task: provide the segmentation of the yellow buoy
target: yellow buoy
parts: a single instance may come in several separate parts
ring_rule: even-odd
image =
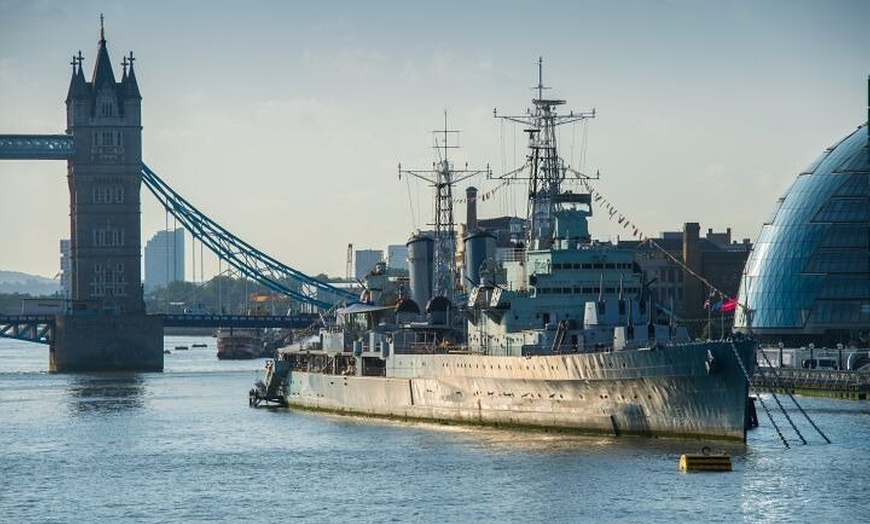
[[[679,466],[680,471],[688,472],[689,471],[732,471],[730,455],[723,453],[712,454],[710,453],[703,453],[701,454],[684,454],[680,457]]]

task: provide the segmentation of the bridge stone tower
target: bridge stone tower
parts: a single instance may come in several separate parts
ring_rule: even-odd
[[[133,66],[134,58],[132,52],[122,60],[122,79],[117,83],[110,61],[101,18],[100,38],[91,82],[85,80],[81,51],[72,61],[73,70],[67,97],[67,134],[73,137],[75,155],[68,160],[68,184],[70,192],[72,298],[70,314],[57,318],[55,342],[50,351],[50,370],[57,371],[133,370],[138,371],[163,370],[162,318],[146,315],[141,280],[141,244],[140,199],[142,156],[141,98]]]

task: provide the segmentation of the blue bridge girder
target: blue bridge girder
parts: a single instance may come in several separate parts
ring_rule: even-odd
[[[290,315],[206,315],[168,314],[162,315],[164,327],[262,328],[306,329],[311,327],[320,321],[320,315],[316,313],[298,313]],[[0,315],[0,338],[8,338],[44,344],[52,344],[54,340],[54,332],[56,324],[56,319],[54,315]]]
[[[170,187],[143,163],[141,173],[143,182],[160,202],[195,238],[199,240],[221,259],[225,261],[247,278],[255,281],[270,290],[322,309],[330,309],[337,305],[359,300],[355,294],[309,276],[282,263],[234,235],[201,212]],[[291,287],[291,283],[296,284],[298,288]]]
[[[54,315],[0,315],[0,338],[8,338],[45,344],[51,344],[54,340],[54,333],[56,324]]]
[[[0,160],[65,160],[70,158],[75,154],[74,141],[71,135],[61,134],[57,135],[0,135]]]
[[[164,327],[198,327],[253,328],[277,328],[300,329],[309,328],[321,318],[317,313],[301,313],[290,315],[203,315],[181,314],[163,314]]]
[[[201,212],[171,188],[143,163],[141,174],[143,182],[161,203],[195,238],[199,240],[221,259],[225,261],[246,277],[257,282],[272,291],[295,299],[303,303],[323,309],[329,309],[337,305],[359,300],[355,294],[309,276],[282,263],[234,235]],[[75,154],[74,141],[71,135],[17,135],[0,135],[0,160],[68,160]]]

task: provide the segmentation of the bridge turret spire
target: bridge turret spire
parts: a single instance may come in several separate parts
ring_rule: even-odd
[[[74,55],[70,64],[73,66],[73,70],[67,97],[66,102],[68,105],[75,99],[80,99],[87,98],[89,94],[88,86],[83,73],[82,64],[84,59],[80,50],[77,55]]]
[[[135,59],[131,50],[128,56],[125,56],[123,62],[130,69],[125,68],[125,75],[122,81],[124,88],[123,95],[125,99],[129,99],[134,98],[140,100],[142,99],[134,71],[134,63]]]
[[[114,86],[116,82],[108,53],[103,24],[103,16],[101,13],[101,20],[100,39],[98,43],[98,51],[91,83],[96,91],[107,85]]]

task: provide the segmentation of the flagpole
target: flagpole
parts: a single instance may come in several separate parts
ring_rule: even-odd
[[[705,309],[707,310],[708,318],[707,328],[708,330],[708,340],[713,340],[712,331],[712,323],[711,319],[712,315],[712,299],[714,295],[714,291],[712,287],[710,287],[708,292],[708,296],[704,304]]]
[[[708,315],[708,341],[713,339],[711,328],[712,329],[711,317],[712,313],[712,304],[710,300],[712,293],[708,293],[708,298],[706,303],[706,307]]]

